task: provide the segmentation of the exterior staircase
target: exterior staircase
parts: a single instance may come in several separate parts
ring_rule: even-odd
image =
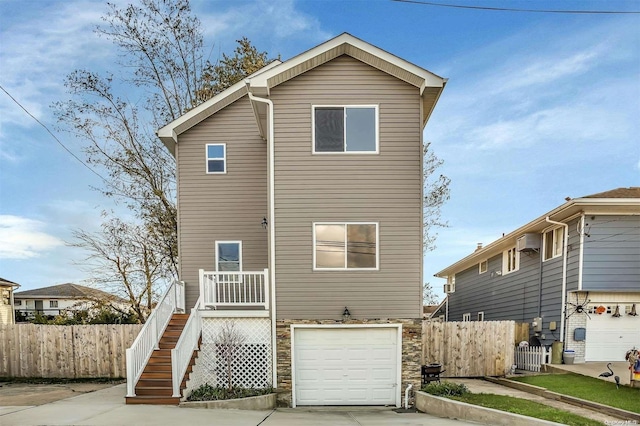
[[[175,347],[189,317],[189,314],[181,314],[175,313],[172,316],[159,342],[159,349],[154,350],[144,369],[142,374],[135,387],[135,392],[136,396],[130,397],[126,397],[126,404],[178,405],[180,401],[180,397],[173,397],[172,378],[171,350]],[[198,351],[194,351],[191,361],[180,386],[181,392],[186,386],[186,381],[188,376],[192,370]]]

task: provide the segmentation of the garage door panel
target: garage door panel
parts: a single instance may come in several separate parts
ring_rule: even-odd
[[[622,314],[622,316],[617,318],[609,314],[596,315],[592,315],[591,319],[587,320],[585,348],[585,361],[623,361],[626,351],[635,345],[640,341],[640,330],[636,318]]]
[[[397,395],[395,384],[397,377],[397,350],[398,328],[310,329],[302,328],[294,330],[294,352],[296,405],[384,405],[395,404]]]

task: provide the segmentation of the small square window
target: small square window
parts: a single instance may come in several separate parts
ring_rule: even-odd
[[[220,272],[231,271],[242,271],[242,245],[241,241],[216,241],[216,270]]]
[[[17,306],[21,306],[22,304],[22,300],[14,300],[14,305]]]
[[[484,312],[478,312],[477,317],[477,321],[484,321]]]
[[[462,319],[463,322],[467,322],[471,321],[471,313],[464,313]]]
[[[221,174],[226,173],[226,144],[206,144],[206,170],[207,174]]]
[[[319,106],[313,108],[313,117],[314,121],[313,132],[313,153],[338,153],[343,152],[350,153],[376,153],[378,149],[378,131],[377,106]]]
[[[57,308],[58,306],[58,301],[56,300],[53,300],[49,301],[49,307],[52,308]]]
[[[479,274],[481,274],[487,272],[488,268],[488,261],[486,260],[479,262]]]

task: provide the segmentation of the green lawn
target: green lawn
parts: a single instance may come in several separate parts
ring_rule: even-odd
[[[600,426],[604,424],[593,420],[539,403],[514,397],[482,393],[480,394],[467,393],[462,396],[451,396],[450,398],[463,402],[513,413],[569,425],[584,426]]]
[[[615,383],[602,380],[590,377],[570,373],[568,374],[553,374],[547,375],[527,376],[516,378],[512,378],[512,380],[545,388],[551,391],[619,408],[636,413],[640,413],[640,388],[633,388],[622,386],[617,390]]]

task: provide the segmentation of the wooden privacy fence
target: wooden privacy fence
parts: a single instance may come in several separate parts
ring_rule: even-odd
[[[65,326],[29,324],[0,325],[0,377],[86,378],[107,377],[126,377],[125,351],[132,344],[143,325],[87,325]]]
[[[540,346],[527,346],[523,347],[515,347],[515,364],[518,369],[537,372],[540,372],[542,364],[550,364],[551,350],[552,349]]]
[[[514,359],[514,345],[515,321],[438,322],[426,321],[423,324],[423,364],[440,363],[445,371],[442,377],[468,377],[501,376],[506,375],[511,369]]]

